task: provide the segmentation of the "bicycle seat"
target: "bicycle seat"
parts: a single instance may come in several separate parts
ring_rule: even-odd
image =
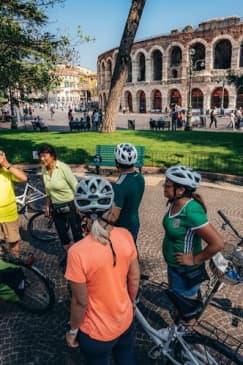
[[[203,303],[201,299],[192,299],[184,297],[178,294],[172,290],[170,289],[166,289],[165,291],[168,296],[176,308],[180,316],[180,318],[187,322],[191,320],[191,319],[198,318],[200,315],[202,311],[203,307]]]

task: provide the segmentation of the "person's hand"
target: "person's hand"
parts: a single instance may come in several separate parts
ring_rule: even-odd
[[[50,206],[48,205],[46,205],[45,210],[45,215],[46,217],[50,217]]]
[[[187,254],[179,252],[175,254],[175,257],[178,264],[188,266],[193,266],[194,264],[194,257],[192,253],[185,253]]]
[[[4,152],[2,151],[0,151],[0,166],[3,167],[7,167],[9,164],[6,158],[6,156]]]
[[[79,344],[76,338],[78,336],[73,335],[68,332],[66,332],[66,339],[68,347],[75,348],[76,348],[80,345]]]

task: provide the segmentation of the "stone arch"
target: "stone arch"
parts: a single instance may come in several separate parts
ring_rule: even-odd
[[[192,59],[193,61],[194,71],[200,71],[205,69],[206,49],[206,45],[201,42],[197,41],[193,41],[189,46],[189,53],[191,49],[193,49],[195,50],[195,54],[194,54]]]
[[[105,67],[106,69],[105,65],[105,61],[102,61],[101,64],[100,72],[101,71],[100,73],[101,77],[101,84],[103,85],[105,82]]]
[[[243,108],[243,87],[242,87],[238,89],[237,88],[236,103],[236,108],[239,109],[240,107]]]
[[[140,113],[146,113],[146,95],[144,91],[143,90],[139,90],[136,95],[137,99],[138,111]]]
[[[127,90],[125,92],[124,99],[125,103],[125,107],[128,112],[133,112],[133,99],[131,91]]]
[[[193,110],[194,109],[203,109],[204,101],[204,96],[202,90],[198,88],[193,88],[192,90],[191,101]]]
[[[162,76],[163,60],[163,56],[162,52],[158,49],[154,49],[151,54],[151,72],[152,78],[151,76],[152,81],[158,81],[162,80]]]
[[[176,106],[174,105],[176,104],[181,106],[182,104],[182,97],[180,91],[178,89],[174,88],[174,89],[169,90],[169,99],[170,107]]]
[[[145,81],[146,77],[146,61],[145,54],[143,52],[139,52],[137,55],[136,59],[137,61],[137,71],[138,69],[137,77],[137,81]]]
[[[151,92],[151,110],[158,112],[161,112],[162,110],[162,95],[160,90],[156,89]]]
[[[240,46],[239,62],[239,67],[243,67],[243,41],[242,39]]]
[[[112,63],[112,59],[110,58],[109,57],[106,61],[106,68],[107,78],[107,82],[111,83],[109,82],[111,82],[112,74],[112,70],[113,68]]]
[[[168,66],[168,78],[180,78],[182,73],[182,64],[183,66],[182,59],[182,52],[184,48],[183,46],[177,43],[172,43],[168,49],[167,48]]]
[[[228,108],[229,104],[229,93],[227,89],[222,87],[217,87],[212,91],[211,98],[211,107],[217,106],[215,107],[220,108],[221,108],[222,104],[222,95],[223,97],[223,107],[224,109]],[[223,89],[224,91],[224,96],[223,93]]]
[[[213,68],[216,69],[226,69],[231,68],[232,52],[232,44],[231,40],[224,37],[225,38],[218,39],[213,45]]]

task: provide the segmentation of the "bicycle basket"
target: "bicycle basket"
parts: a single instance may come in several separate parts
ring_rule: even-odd
[[[242,278],[243,276],[243,247],[237,247],[233,253],[232,258],[233,265],[236,267],[237,271],[240,275]]]
[[[243,282],[243,279],[238,272],[231,261],[225,258],[222,253],[219,252],[211,258],[210,263],[210,268],[214,275],[216,275],[219,280],[224,283],[230,285],[235,285]]]

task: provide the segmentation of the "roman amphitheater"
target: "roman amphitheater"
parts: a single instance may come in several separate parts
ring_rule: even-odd
[[[229,84],[227,78],[228,73],[232,72],[239,76],[243,71],[243,20],[237,16],[213,19],[203,22],[194,28],[190,25],[185,26],[182,30],[174,29],[168,34],[145,39],[135,42],[132,48],[128,75],[121,99],[121,109],[134,113],[161,112],[175,104],[186,108],[188,104],[188,98],[191,94],[191,103],[193,110],[205,111],[213,107],[228,109],[243,107],[243,88],[237,89],[234,84]],[[98,93],[101,107],[105,110],[112,73],[115,65],[118,48],[116,48],[105,52],[98,57],[97,65],[98,79]]]

